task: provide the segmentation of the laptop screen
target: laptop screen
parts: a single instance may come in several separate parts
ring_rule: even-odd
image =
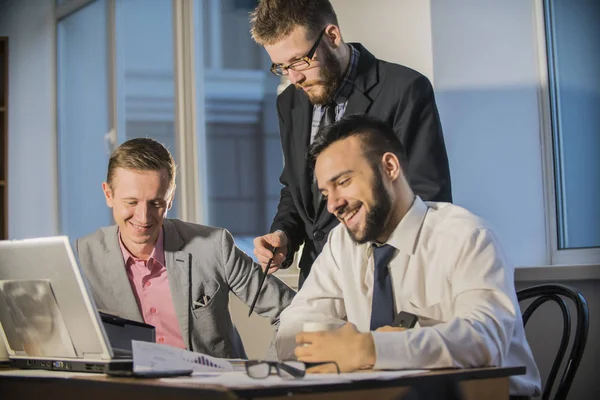
[[[66,236],[18,240],[0,241],[0,333],[5,341],[10,358],[53,358],[101,360],[110,360],[113,355],[93,300],[89,295],[69,242]]]
[[[0,363],[6,362],[9,359],[7,350],[3,339],[1,334],[0,337]]]

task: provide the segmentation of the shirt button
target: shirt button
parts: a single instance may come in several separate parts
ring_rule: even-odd
[[[164,337],[160,337],[159,339],[158,337],[158,342],[160,343],[164,343],[165,340]]]
[[[318,241],[320,241],[324,239],[325,238],[325,234],[321,231],[319,230],[314,233],[314,239]]]
[[[153,315],[154,314],[157,312],[156,308],[152,307],[151,306],[150,311]]]
[[[149,281],[148,280],[145,284],[146,287],[150,287],[151,286],[151,282]]]

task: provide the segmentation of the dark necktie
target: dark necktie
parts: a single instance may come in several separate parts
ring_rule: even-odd
[[[337,104],[335,103],[328,103],[323,106],[323,113],[319,127],[320,128],[322,128],[329,125],[334,123],[336,118],[336,108]]]
[[[319,130],[324,127],[334,123],[336,118],[336,103],[329,103],[322,106],[322,115],[321,120],[319,126]],[[316,216],[319,211],[320,204],[322,199],[322,196],[318,188],[317,182],[315,177],[313,177],[313,184],[312,188],[313,196],[313,205]],[[318,131],[314,136],[318,135]]]
[[[370,326],[370,330],[373,331],[380,327],[387,325],[391,325],[394,319],[394,301],[392,284],[388,265],[396,249],[389,245],[378,246],[373,245],[374,266],[374,278],[371,319]]]

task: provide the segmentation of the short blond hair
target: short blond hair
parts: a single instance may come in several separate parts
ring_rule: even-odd
[[[260,45],[271,45],[280,41],[287,36],[297,27],[305,27],[309,39],[316,37],[324,27],[330,24],[338,26],[337,17],[329,0],[261,0],[256,8],[250,15],[251,34],[253,39]]]
[[[165,170],[168,175],[170,189],[174,188],[176,176],[176,166],[173,158],[165,146],[159,142],[151,138],[135,138],[122,143],[112,154],[109,160],[107,176],[107,183],[113,189],[112,183],[117,169],[120,168],[132,170],[151,171],[160,171]]]

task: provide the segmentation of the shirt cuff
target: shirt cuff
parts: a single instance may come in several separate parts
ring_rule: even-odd
[[[400,343],[405,335],[401,335],[400,332],[377,332],[373,331],[371,332],[374,344],[376,357],[373,369],[399,369],[403,363],[401,361],[401,353],[400,349],[402,346]]]

